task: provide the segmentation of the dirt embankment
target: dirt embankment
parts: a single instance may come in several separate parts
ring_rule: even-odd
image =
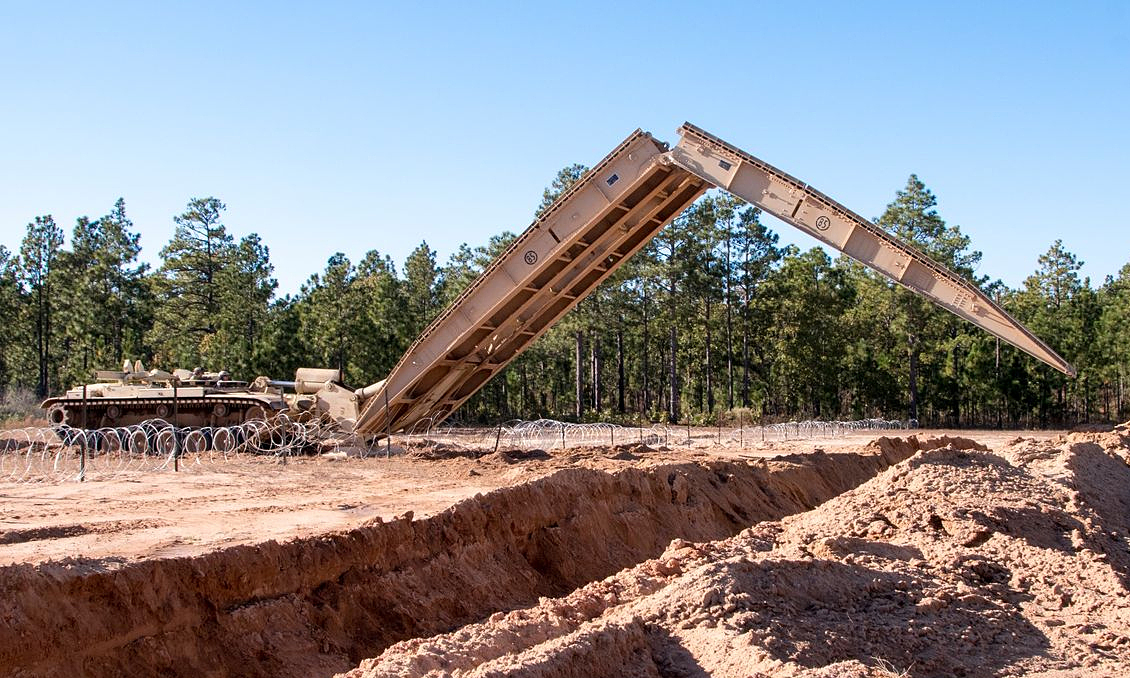
[[[754,526],[731,538],[706,545],[677,541],[658,558],[534,607],[497,615],[455,633],[400,643],[348,674],[349,678],[427,676],[782,676],[816,678],[878,676],[1130,676],[1130,466],[1130,428],[1124,426],[1110,433],[1077,433],[1051,443],[1021,439],[994,453],[950,447],[919,453],[863,485],[805,513]]]
[[[533,604],[542,596],[561,595],[660,553],[672,539],[710,540],[728,537],[753,524],[806,510],[860,484],[921,446],[889,444],[864,453],[798,455],[770,461],[673,464],[611,472],[569,468],[533,482],[476,496],[428,519],[413,520],[411,515],[345,532],[287,542],[233,547],[199,556],[124,563],[108,559],[0,567],[0,667],[13,676],[224,675],[316,676],[346,670],[397,641],[445,632],[497,612]]]

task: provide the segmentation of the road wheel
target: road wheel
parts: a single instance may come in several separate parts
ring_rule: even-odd
[[[176,449],[176,438],[175,431],[171,428],[162,428],[157,433],[154,439],[154,451],[160,456],[164,457],[172,455]]]
[[[126,443],[123,439],[121,430],[112,429],[100,430],[101,442],[101,449],[108,454],[116,453],[121,451],[126,447]]]
[[[126,440],[128,450],[135,455],[148,455],[151,450],[151,446],[149,438],[146,431],[142,428],[134,428],[129,431]]]
[[[214,431],[213,436],[213,449],[219,452],[227,454],[233,452],[240,443],[239,437],[233,429],[225,426]]]
[[[188,433],[184,438],[182,449],[183,453],[190,453],[197,454],[208,450],[208,440],[206,435],[202,431],[194,430]]]

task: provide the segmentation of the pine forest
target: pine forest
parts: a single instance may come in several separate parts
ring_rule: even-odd
[[[1079,369],[1072,380],[842,256],[833,259],[824,249],[783,246],[756,209],[722,194],[709,192],[457,412],[456,419],[473,424],[545,417],[578,421],[715,423],[736,420],[767,423],[800,419],[908,418],[930,427],[1053,427],[1129,418],[1126,388],[1130,370],[1130,263],[1100,283],[1079,276],[1082,263],[1057,239],[1033,264],[1032,272],[1017,290],[977,273],[981,255],[959,227],[945,222],[927,185],[912,174],[875,223],[976,284]],[[21,242],[0,251],[0,419],[45,396],[91,380],[94,370],[116,368],[125,359],[141,359],[147,367],[224,369],[245,380],[262,374],[287,380],[299,366],[340,368],[353,388],[383,379],[419,332],[516,236],[504,231],[480,246],[460,245],[445,263],[425,241],[400,263],[373,249],[358,262],[336,253],[292,295],[278,296],[267,240],[254,232],[238,237],[225,223],[225,204],[215,197],[189,199],[155,268],[140,262],[141,238],[120,198],[103,217],[77,219],[69,233],[49,215],[32,219]],[[565,167],[545,190],[539,213],[583,174],[584,166]]]

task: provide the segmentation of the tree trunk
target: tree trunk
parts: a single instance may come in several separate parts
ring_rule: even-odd
[[[120,314],[116,314],[113,323],[113,327],[112,342],[115,364],[121,364],[123,357],[123,324]]]
[[[728,225],[725,252],[725,329],[725,336],[727,371],[727,409],[732,410],[734,406],[734,375],[732,333],[731,264],[731,232]]]
[[[626,388],[625,377],[625,365],[623,345],[623,329],[619,328],[616,335],[617,365],[617,374],[618,378],[617,389],[618,394],[617,401],[617,411],[622,415],[625,411],[625,392]]]
[[[995,350],[995,359],[994,376],[997,394],[996,419],[996,428],[1001,429],[1003,424],[1002,420],[1003,412],[1003,386],[1001,382],[1000,371],[1000,339],[996,337]]]
[[[1088,384],[1088,375],[1085,374],[1082,379],[1083,391],[1083,414],[1082,418],[1084,422],[1089,422],[1091,406],[1090,397],[1090,390]]]
[[[559,409],[560,384],[558,379],[554,378],[552,381],[552,387],[549,396],[548,410],[555,413],[559,416],[563,416],[563,412]],[[540,365],[540,374],[548,374],[548,370],[546,365],[543,361]],[[546,404],[543,400],[543,410],[546,410]],[[544,391],[543,396],[544,399]]]
[[[41,399],[47,396],[47,340],[46,336],[47,326],[47,315],[44,300],[45,296],[42,287],[45,283],[40,282],[41,287],[37,291],[37,307],[36,330],[38,371],[37,394]]]
[[[499,419],[506,419],[508,409],[507,405],[508,401],[508,395],[507,382],[505,376],[498,380],[499,386],[496,392],[497,396],[497,404],[496,402],[497,415]]]
[[[599,413],[602,405],[601,380],[602,356],[599,336],[594,331],[590,344],[591,366],[591,379],[592,389],[593,411]]]
[[[215,266],[213,259],[212,237],[209,226],[206,223],[205,227],[206,265],[205,269],[206,291],[206,302],[207,312],[206,331],[210,333],[214,330],[211,320],[215,317],[217,309],[214,304],[214,295],[213,282]]]
[[[952,367],[954,375],[956,390],[952,404],[952,410],[953,426],[960,429],[960,413],[961,387],[959,346],[955,340],[952,358]],[[955,329],[953,333],[956,341],[957,332]]]
[[[671,246],[670,258],[668,262],[669,270],[668,286],[669,322],[669,372],[668,376],[670,392],[668,400],[668,420],[672,423],[676,422],[680,413],[679,398],[679,389],[677,367],[677,331],[678,315],[677,297],[678,281],[676,269],[671,265],[671,261],[676,259],[677,252],[675,244],[673,239]]]
[[[649,339],[649,316],[647,306],[647,297],[645,292],[644,299],[641,358],[642,358],[642,390],[643,402],[642,411],[650,413],[652,404],[652,398],[650,388],[650,372],[649,356],[650,352]]]
[[[711,345],[712,341],[711,328],[711,304],[709,298],[705,301],[705,331],[706,349],[705,353],[706,371],[706,412],[714,412],[715,400],[713,388],[713,371]]]
[[[909,407],[908,414],[910,420],[918,420],[918,388],[917,384],[918,370],[918,363],[919,353],[915,337],[911,336],[908,341],[909,383]]]
[[[747,312],[743,328],[742,357],[743,365],[743,369],[741,399],[742,406],[748,408],[751,406],[750,397],[750,368],[748,314]]]
[[[1047,426],[1048,416],[1047,408],[1050,397],[1050,389],[1047,383],[1047,379],[1044,367],[1037,367],[1039,377],[1039,399],[1038,412],[1039,424],[1042,428]]]
[[[528,396],[529,387],[526,361],[522,361],[521,368],[521,394],[520,398],[521,416],[524,417],[529,417]]]
[[[575,390],[576,397],[575,402],[575,415],[578,420],[582,417],[584,405],[584,358],[583,346],[584,340],[583,331],[577,330],[575,333]]]
[[[673,321],[669,329],[669,371],[668,375],[670,394],[668,400],[668,421],[675,424],[678,421],[679,409],[679,394],[677,374],[677,331]]]
[[[1123,416],[1122,415],[1124,404],[1124,377],[1122,372],[1120,370],[1119,377],[1118,388],[1117,405],[1119,417]]]

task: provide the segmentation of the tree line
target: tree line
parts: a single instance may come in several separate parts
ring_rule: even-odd
[[[1034,272],[1017,289],[975,274],[981,255],[960,228],[941,219],[932,192],[913,174],[875,223],[981,288],[1079,369],[1072,380],[843,256],[832,259],[823,249],[782,246],[757,209],[720,192],[704,196],[468,402],[456,416],[470,422],[545,417],[593,420],[715,423],[721,418],[768,422],[795,419],[911,418],[930,426],[1061,426],[1087,421],[1125,420],[1130,406],[1125,392],[1130,360],[1130,263],[1096,287],[1079,275],[1082,263],[1057,239],[1037,261]],[[225,205],[215,197],[190,199],[155,269],[139,261],[140,238],[120,198],[102,218],[77,218],[68,238],[50,215],[33,218],[17,252],[0,246],[0,391],[32,390],[41,397],[90,380],[92,373],[134,358],[163,369],[202,366],[250,379],[261,373],[284,379],[300,366],[340,367],[351,387],[384,378],[411,342],[516,236],[505,231],[478,248],[462,244],[443,264],[425,241],[400,264],[374,249],[356,262],[336,253],[292,295],[278,296],[268,247],[255,232],[236,239],[224,222]],[[552,179],[537,214],[583,175],[585,167],[572,164]]]

